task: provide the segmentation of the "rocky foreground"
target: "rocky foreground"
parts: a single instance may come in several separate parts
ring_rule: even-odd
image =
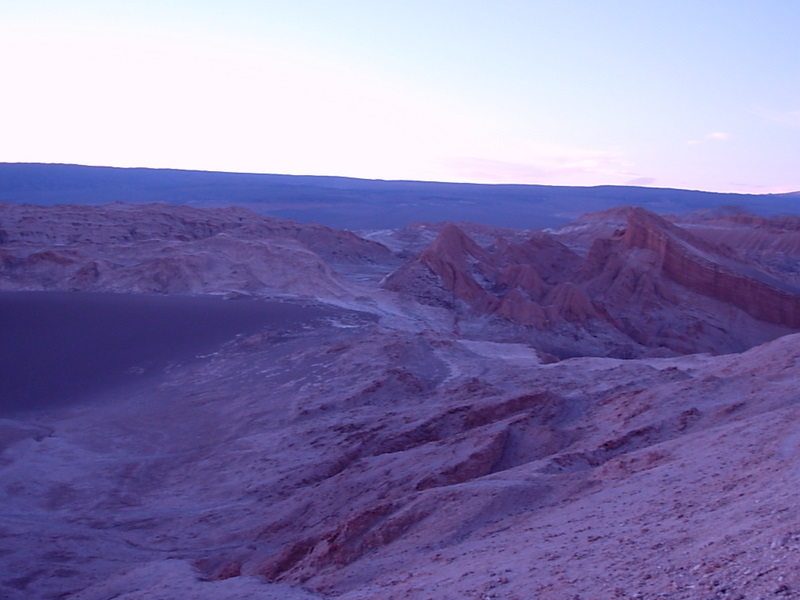
[[[270,219],[235,209],[209,211],[161,206],[35,207],[4,205],[0,208],[0,289],[247,296],[320,307],[243,330],[211,351],[163,364],[157,373],[100,390],[67,406],[7,411],[0,423],[0,598],[239,599],[662,598],[667,599],[800,598],[800,475],[798,286],[800,227],[795,219],[768,220],[736,212],[703,213],[668,219],[634,208],[592,215],[556,231],[513,231],[469,225],[419,225],[398,231],[350,233]]]

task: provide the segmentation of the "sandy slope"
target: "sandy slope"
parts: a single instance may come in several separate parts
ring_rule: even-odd
[[[339,315],[342,311],[308,303],[267,301],[248,298],[225,300],[219,297],[174,295],[97,294],[74,292],[0,292],[0,329],[4,334],[0,340],[0,378],[3,382],[3,394],[0,398],[0,415],[53,405],[65,404],[119,387],[138,383],[176,363],[186,363],[215,350],[219,345],[235,336],[283,326],[294,321],[310,323]]]
[[[741,356],[626,361],[580,358],[546,366],[517,346],[464,344],[454,339],[389,331],[365,323],[286,335],[282,342],[239,341],[202,365],[176,370],[156,389],[21,420],[34,434],[11,445],[2,455],[4,592],[8,598],[55,597],[70,591],[83,600],[107,598],[122,591],[129,598],[210,597],[304,597],[304,591],[276,593],[266,579],[342,598],[675,598],[796,597],[800,520],[795,504],[800,446],[795,385],[800,337],[790,336]]]

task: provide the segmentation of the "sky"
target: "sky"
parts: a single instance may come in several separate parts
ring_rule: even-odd
[[[413,180],[566,185],[636,185],[719,191],[766,193],[800,190],[800,4],[797,0],[329,0],[0,0],[0,162],[36,162]]]

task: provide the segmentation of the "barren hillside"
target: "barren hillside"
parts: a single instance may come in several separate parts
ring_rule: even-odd
[[[101,207],[0,205],[0,328],[0,357],[18,359],[14,372],[39,368],[21,353],[47,349],[55,376],[50,385],[23,373],[5,391],[0,422],[0,596],[13,600],[71,598],[76,600],[223,599],[649,599],[800,598],[799,411],[796,383],[800,367],[797,229],[792,219],[762,219],[743,213],[702,213],[666,218],[635,207],[595,213],[556,230],[518,231],[450,224],[357,234],[261,217],[246,210],[117,205]],[[199,329],[220,332],[205,338],[175,328],[183,347],[156,334],[178,324],[177,310]],[[47,389],[50,400],[26,404],[26,393]],[[70,380],[93,384],[65,396]],[[162,352],[148,363],[147,342]],[[93,378],[92,364],[114,376]]]

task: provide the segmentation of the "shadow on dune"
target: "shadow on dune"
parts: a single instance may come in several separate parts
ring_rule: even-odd
[[[171,363],[191,361],[218,348],[221,344],[239,334],[259,331],[267,327],[283,330],[301,326],[316,319],[342,312],[335,308],[248,299],[226,300],[215,297],[166,296],[68,292],[4,292],[0,297],[0,416],[20,411],[63,406],[108,388],[137,382],[148,375],[158,373]]]

